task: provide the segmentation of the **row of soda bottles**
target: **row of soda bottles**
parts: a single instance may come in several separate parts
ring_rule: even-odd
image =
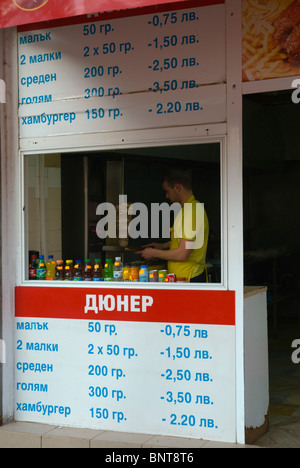
[[[74,265],[73,260],[66,260],[65,265],[63,260],[54,260],[52,255],[48,255],[48,261],[45,260],[43,255],[32,255],[30,260],[29,269],[29,280],[61,280],[88,281],[90,280],[99,281],[103,280],[103,272],[100,258],[96,260],[92,263],[90,259],[85,259],[85,261],[77,260]]]
[[[92,259],[78,260],[73,265],[73,260],[66,260],[65,265],[63,260],[54,261],[53,255],[48,255],[48,261],[45,262],[44,255],[31,255],[29,267],[29,280],[44,280],[89,281],[110,281],[155,282],[176,281],[176,275],[168,274],[167,270],[149,270],[147,265],[136,266],[123,265],[120,257],[116,257],[114,262],[109,258],[105,260],[104,269],[100,259],[90,260]]]

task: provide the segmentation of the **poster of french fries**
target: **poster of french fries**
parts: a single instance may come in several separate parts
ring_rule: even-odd
[[[242,35],[243,53],[242,62],[243,82],[252,81],[300,75],[300,0],[242,0]]]

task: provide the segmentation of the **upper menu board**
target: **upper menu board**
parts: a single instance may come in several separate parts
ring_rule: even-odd
[[[79,24],[22,32],[18,34],[19,54],[19,117],[21,138],[118,131],[218,122],[226,122],[226,104],[225,7],[223,3],[218,4],[135,16],[91,21]]]

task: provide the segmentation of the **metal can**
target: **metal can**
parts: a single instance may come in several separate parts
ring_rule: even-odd
[[[165,282],[165,279],[168,272],[166,271],[168,270],[159,270],[158,273],[158,282]]]
[[[150,270],[149,273],[149,281],[152,282],[158,282],[158,270]]]
[[[166,275],[165,281],[168,282],[176,282],[176,275],[174,273],[170,273]]]

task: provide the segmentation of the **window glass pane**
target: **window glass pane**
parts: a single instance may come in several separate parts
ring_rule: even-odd
[[[96,259],[100,259],[103,271],[107,257],[113,260],[120,255],[123,266],[141,265],[147,263],[149,270],[164,270],[173,265],[175,270],[179,264],[160,258],[146,258],[135,252],[148,243],[165,244],[170,241],[170,230],[178,213],[172,208],[181,201],[166,191],[166,185],[176,193],[178,186],[166,179],[166,175],[171,168],[190,171],[192,186],[184,193],[190,193],[204,206],[209,225],[208,243],[206,257],[205,282],[221,283],[221,166],[220,143],[213,143],[126,149],[122,150],[67,154],[28,155],[24,157],[25,191],[25,226],[26,268],[25,279],[29,279],[29,275],[32,255],[43,255],[46,264],[49,255],[53,255],[53,261],[63,260],[65,269],[67,260],[73,260],[73,268],[78,260],[91,259],[92,269]],[[199,240],[196,227],[200,218],[195,218],[191,232],[195,235],[179,235],[179,242],[182,237],[186,241]],[[192,247],[187,259],[175,260],[175,262],[189,262],[194,258],[193,277],[197,272],[198,258]],[[188,211],[182,211],[183,215],[180,222],[184,227],[184,219],[189,220]],[[187,270],[176,270],[186,275]],[[175,245],[171,239],[171,249]]]

